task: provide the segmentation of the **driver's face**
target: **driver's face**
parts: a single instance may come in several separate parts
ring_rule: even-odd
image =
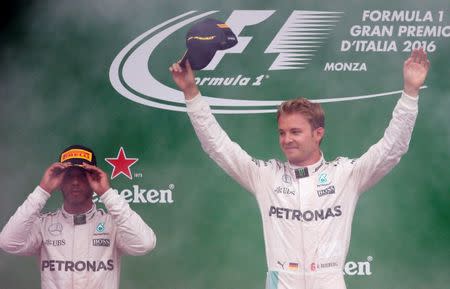
[[[92,203],[92,198],[93,192],[89,184],[88,180],[86,176],[86,171],[82,168],[75,166],[73,166],[66,169],[64,175],[61,186],[61,190],[63,194],[64,201],[72,205],[80,205],[87,202]]]

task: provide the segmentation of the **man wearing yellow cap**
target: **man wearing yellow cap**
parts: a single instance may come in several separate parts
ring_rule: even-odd
[[[59,162],[53,163],[45,172],[40,183],[10,219],[0,234],[0,247],[8,253],[20,255],[38,255],[41,274],[41,285],[43,289],[70,288],[114,289],[119,287],[120,271],[120,256],[125,255],[143,255],[155,248],[156,238],[153,231],[110,186],[106,173],[96,166],[96,159],[92,150],[80,145],[75,145],[67,148],[61,153]],[[40,213],[53,192],[59,189],[63,192],[63,206],[55,212],[46,214]],[[96,207],[92,200],[93,192],[97,193],[107,209],[107,213]]]

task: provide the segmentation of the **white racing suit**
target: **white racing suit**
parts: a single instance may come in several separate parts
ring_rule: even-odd
[[[309,167],[296,167],[288,163],[272,159],[267,161],[253,159],[236,143],[230,140],[214,118],[206,101],[199,95],[186,103],[189,116],[203,149],[215,162],[240,184],[254,195],[258,203],[262,219],[268,270],[266,282],[266,289],[346,289],[343,274],[343,268],[349,247],[352,220],[356,204],[361,193],[376,183],[394,167],[407,150],[418,110],[418,99],[403,94],[395,107],[392,119],[382,139],[372,147],[358,159],[338,158],[330,163],[322,159]]]
[[[76,216],[69,214],[62,208],[55,212],[41,215],[40,213],[50,195],[38,186],[18,209],[5,226],[0,235],[0,247],[7,252],[20,255],[37,255],[39,259],[39,265],[41,273],[41,288],[46,289],[119,289],[120,271],[120,255],[142,255],[153,249],[156,243],[156,238],[153,231],[129,206],[118,194],[116,190],[110,189],[100,197],[108,210],[108,214],[94,206],[87,213]]]

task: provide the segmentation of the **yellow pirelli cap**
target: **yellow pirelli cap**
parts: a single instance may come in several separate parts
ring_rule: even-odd
[[[69,162],[73,164],[74,165],[80,165],[83,163],[87,163],[96,166],[96,158],[93,151],[90,149],[84,146],[80,145],[71,145],[62,151],[60,155],[59,161],[62,162]]]

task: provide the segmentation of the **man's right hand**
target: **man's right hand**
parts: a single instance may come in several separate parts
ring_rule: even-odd
[[[172,75],[174,81],[177,85],[183,92],[186,100],[190,100],[200,93],[194,79],[194,73],[188,61],[186,61],[186,66],[184,70],[178,63],[174,63],[169,69],[171,71]]]
[[[64,176],[64,171],[66,168],[71,166],[71,164],[69,163],[64,163],[56,162],[58,163],[54,163],[45,171],[44,176],[43,176],[39,185],[40,187],[50,194],[60,187],[62,180]]]

